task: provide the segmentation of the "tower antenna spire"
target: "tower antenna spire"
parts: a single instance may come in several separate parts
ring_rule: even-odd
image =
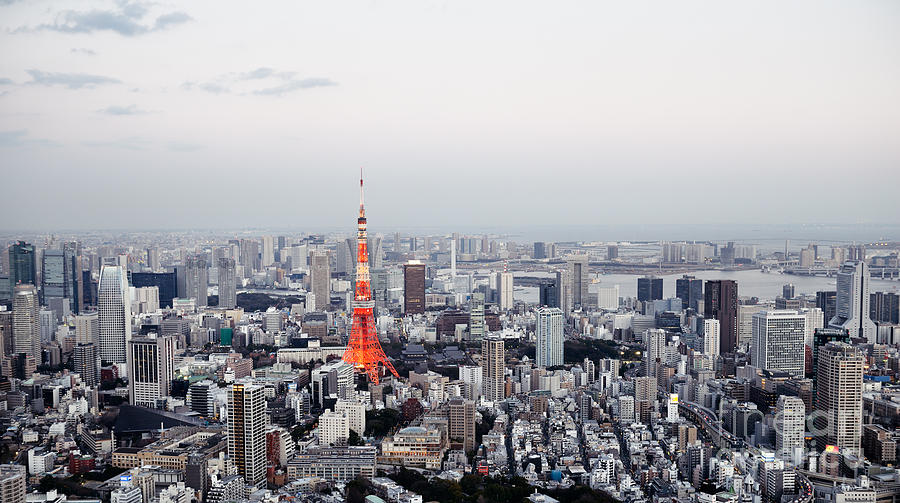
[[[362,211],[364,206],[364,202],[363,183],[363,169],[361,166],[360,171],[360,210]]]

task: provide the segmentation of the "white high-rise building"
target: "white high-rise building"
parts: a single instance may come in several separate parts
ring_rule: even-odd
[[[127,358],[128,362],[129,392],[130,404],[152,408],[157,407],[157,400],[170,394],[172,381],[174,377],[174,366],[175,338],[171,336],[151,337],[136,337],[129,341]]]
[[[126,363],[126,347],[131,338],[131,304],[126,272],[124,266],[116,266],[104,265],[101,270],[98,288],[98,309],[100,356],[103,361],[113,363]]]
[[[781,395],[778,400],[775,418],[776,442],[776,454],[783,459],[794,461],[795,449],[804,447],[806,412],[803,400],[798,397]]]
[[[39,314],[40,310],[37,290],[33,284],[19,284],[14,287],[13,314],[13,326],[12,330],[14,351],[18,354],[25,354],[32,357],[36,365],[41,363],[41,331]]]
[[[227,421],[228,425],[228,453],[237,468],[238,474],[242,475],[249,486],[264,487],[266,479],[265,475],[266,465],[266,443],[265,436],[266,416],[265,411],[266,407],[264,391],[263,387],[243,381],[238,381],[233,384],[229,390],[228,395]]]
[[[803,376],[805,371],[805,329],[806,317],[793,310],[774,310],[756,313],[753,318],[753,335],[751,343],[751,362],[756,368],[787,372],[795,376]]]
[[[599,287],[597,295],[597,307],[601,309],[613,311],[617,310],[619,305],[619,284],[606,287]]]
[[[558,308],[550,308],[544,307],[537,310],[536,331],[536,353],[535,364],[540,367],[549,367],[563,365],[563,312]]]
[[[508,310],[512,309],[514,304],[513,297],[513,274],[510,272],[500,272],[498,275],[498,288],[499,306],[501,310]]]
[[[667,338],[666,330],[661,329],[647,329],[644,333],[645,352],[644,353],[644,375],[655,377],[657,374],[657,368],[666,363],[668,359]]]
[[[362,436],[365,431],[365,417],[366,409],[365,404],[354,400],[344,399],[339,399],[335,405],[335,412],[343,414],[347,416],[349,429],[356,431],[358,435]]]
[[[464,395],[466,399],[477,401],[481,395],[483,384],[483,367],[477,366],[461,365],[459,368],[459,378],[465,385]]]
[[[824,312],[819,308],[814,307],[810,308],[801,309],[800,313],[806,317],[805,334],[804,340],[806,346],[812,347],[814,344],[814,338],[815,330],[823,328],[825,327]]]
[[[719,355],[720,337],[720,322],[716,319],[703,319],[703,353],[709,356],[714,360]]]
[[[323,446],[331,446],[346,445],[350,430],[349,419],[345,413],[327,410],[320,415],[318,424],[319,444]]]
[[[861,261],[849,261],[844,263],[837,274],[837,291],[835,311],[835,315],[829,322],[830,327],[848,330],[851,337],[866,339],[870,344],[876,342],[877,329],[874,323],[870,318],[870,296],[869,287],[870,275],[867,264]]]
[[[274,253],[275,245],[274,236],[263,236],[262,239],[262,257],[261,255],[262,264],[261,264],[263,268],[271,266],[275,263],[275,257]]]

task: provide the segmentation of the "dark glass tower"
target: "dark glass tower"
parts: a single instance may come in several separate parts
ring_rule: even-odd
[[[732,280],[711,280],[706,282],[704,297],[704,317],[708,319],[717,319],[720,324],[720,354],[733,353],[736,348],[738,332],[737,316],[738,312],[738,290],[737,283]]]

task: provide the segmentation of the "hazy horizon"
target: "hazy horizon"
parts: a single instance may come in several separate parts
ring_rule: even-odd
[[[900,4],[893,2],[757,2],[742,5],[705,1],[671,3],[370,1],[351,4],[276,1],[247,16],[247,5],[205,1],[181,4],[101,1],[48,3],[0,0],[0,161],[4,183],[0,192],[0,230],[220,228],[353,229],[359,166],[366,168],[367,205],[374,229],[521,229],[568,236],[568,227],[609,231],[605,226],[628,226],[617,239],[645,235],[641,227],[691,226],[844,225],[849,235],[867,235],[871,226],[885,226],[896,240],[900,200]]]

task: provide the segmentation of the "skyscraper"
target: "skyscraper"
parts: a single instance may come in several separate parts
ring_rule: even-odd
[[[315,297],[315,309],[318,311],[323,311],[330,306],[330,266],[328,254],[324,251],[316,250],[309,256],[310,264],[310,291]]]
[[[536,351],[535,364],[540,367],[551,367],[563,364],[563,315],[561,310],[557,308],[541,308],[536,311],[537,318],[536,323]]]
[[[643,302],[655,300],[661,300],[663,297],[663,279],[655,276],[647,276],[638,278],[637,283],[637,296],[639,301]]]
[[[720,323],[720,354],[729,354],[734,352],[737,344],[738,328],[737,318],[738,310],[738,287],[736,282],[732,280],[712,280],[706,282],[704,294],[704,318],[711,319],[717,319]]]
[[[59,319],[69,312],[77,312],[78,304],[77,277],[81,275],[79,263],[75,254],[75,243],[67,243],[60,249],[52,249],[44,250],[41,262],[42,267],[41,284],[41,296],[44,304],[52,309]]]
[[[40,309],[37,289],[31,284],[19,284],[14,288],[13,299],[13,342],[16,354],[24,354],[31,357],[36,365],[41,363],[40,319],[39,314]]]
[[[498,290],[499,306],[501,310],[508,310],[512,309],[514,304],[513,299],[513,273],[506,271],[498,273],[497,281],[498,279]]]
[[[125,268],[121,266],[104,265],[101,270],[98,291],[98,310],[100,353],[101,361],[113,363],[126,363],[126,351],[127,343],[131,338],[131,308],[130,293]]]
[[[798,397],[781,395],[778,399],[775,418],[776,444],[776,452],[779,457],[786,460],[794,460],[794,450],[804,446],[806,415],[805,405],[802,399]]]
[[[666,331],[662,329],[648,329],[643,334],[645,346],[644,357],[644,376],[656,377],[658,369],[668,361],[667,336]]]
[[[794,376],[802,377],[805,373],[805,330],[806,316],[791,310],[760,311],[753,316],[753,332],[751,346],[751,363],[761,369],[787,372]]]
[[[244,477],[245,484],[262,488],[265,482],[266,456],[265,427],[266,423],[264,391],[262,387],[248,382],[238,381],[232,385],[228,392],[227,419],[228,439],[228,453],[237,468],[238,474]]]
[[[263,268],[271,266],[275,263],[275,242],[273,236],[262,236],[262,251],[261,264]]]
[[[815,426],[824,433],[816,437],[817,449],[824,450],[827,445],[834,445],[843,453],[859,455],[861,439],[863,371],[865,358],[854,346],[839,342],[831,342],[819,348],[816,390],[816,410],[819,416],[815,418]]]
[[[720,339],[720,324],[718,320],[712,319],[703,319],[703,353],[709,356],[714,360],[719,355]]]
[[[682,278],[676,279],[676,296],[682,300],[682,309],[693,309],[695,312],[698,311],[699,301],[703,299],[703,281],[692,276],[683,274]]]
[[[8,251],[9,255],[9,279],[10,285],[9,289],[11,293],[17,284],[28,284],[37,285],[37,272],[35,251],[34,246],[23,241],[19,241],[9,247]]]
[[[220,257],[217,262],[218,278],[218,307],[223,308],[232,309],[237,306],[236,293],[235,260],[229,257]]]
[[[192,298],[196,300],[197,307],[206,307],[208,304],[208,268],[205,254],[192,254],[185,260],[185,298]]]
[[[589,277],[588,255],[575,255],[567,259],[568,274],[571,285],[570,290],[572,298],[572,303],[569,307],[582,306],[587,306],[588,299]]]
[[[417,260],[413,260],[403,265],[404,277],[404,312],[407,314],[423,314],[425,311],[425,264]]]
[[[485,337],[482,341],[482,349],[481,354],[482,358],[481,365],[483,369],[482,374],[482,381],[484,388],[483,395],[486,400],[494,402],[501,401],[505,398],[505,348],[504,339],[497,337]]]
[[[159,249],[158,247],[150,247],[146,249],[147,261],[145,265],[151,272],[156,272],[160,270],[161,266],[160,262]]]
[[[99,384],[99,368],[100,362],[97,347],[94,343],[80,344],[74,346],[74,371],[80,375],[82,381],[87,386],[93,387]]]
[[[484,300],[484,294],[480,292],[476,292],[472,294],[469,302],[470,306],[469,336],[471,340],[480,340],[484,337],[485,331]]]
[[[837,293],[835,311],[835,315],[829,322],[830,327],[848,330],[851,337],[865,339],[869,343],[876,343],[877,328],[870,318],[870,300],[869,284],[870,276],[867,264],[861,261],[855,262],[848,261],[844,263],[837,274]]]
[[[475,405],[474,401],[457,398],[449,401],[448,406],[448,438],[452,446],[459,445],[467,453],[475,449]]]
[[[874,321],[882,323],[892,323],[896,324],[900,323],[900,294],[889,292],[875,292],[870,295],[870,318]]]
[[[170,395],[171,385],[174,376],[174,364],[175,338],[171,336],[161,336],[159,337],[136,337],[129,341],[127,358],[128,362],[129,396],[131,404],[151,408],[157,408],[157,400]]]
[[[828,324],[834,318],[836,311],[836,303],[837,291],[818,291],[816,294],[816,307],[822,310],[823,312],[825,323]]]
[[[173,299],[178,296],[178,282],[176,272],[132,272],[130,285],[137,288],[154,286],[158,288],[159,304],[161,308],[171,308],[173,305]]]
[[[570,280],[571,276],[568,269],[556,270],[556,288],[557,298],[555,306],[563,310],[564,316],[568,316],[571,312],[573,308],[572,286]]]

